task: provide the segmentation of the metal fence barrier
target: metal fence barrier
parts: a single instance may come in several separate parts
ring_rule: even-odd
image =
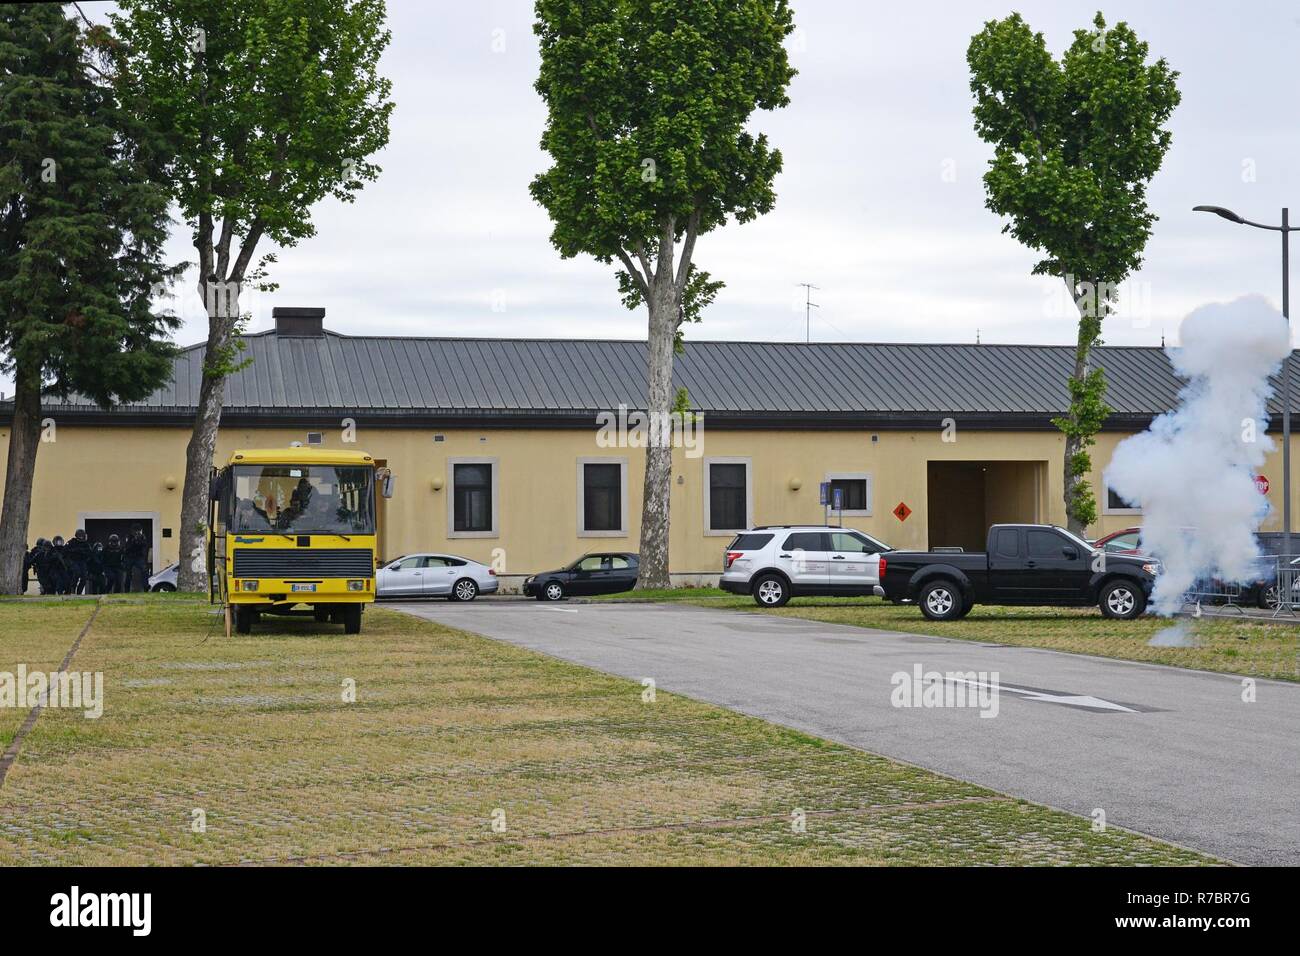
[[[1274,618],[1287,614],[1294,617],[1300,608],[1300,557],[1288,560],[1279,559],[1277,565],[1275,591],[1269,595],[1270,603],[1274,605]]]
[[[1256,608],[1273,612],[1273,617],[1300,617],[1300,556],[1275,555],[1265,554],[1258,559],[1250,580],[1242,582],[1227,582],[1217,579],[1203,579],[1196,581],[1183,597],[1184,606],[1193,606],[1195,615],[1200,616],[1203,607],[1215,607],[1219,613],[1233,612],[1244,615],[1247,608]]]
[[[1244,615],[1246,602],[1252,596],[1251,589],[1240,584],[1230,583],[1212,579],[1204,579],[1196,582],[1183,596],[1183,605],[1192,605],[1196,607],[1195,615],[1200,616],[1202,605],[1212,605],[1228,611],[1234,611]]]

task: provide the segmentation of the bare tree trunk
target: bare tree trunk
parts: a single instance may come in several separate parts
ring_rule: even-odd
[[[204,591],[208,585],[206,562],[209,507],[209,480],[221,416],[226,380],[223,357],[230,346],[235,322],[234,317],[209,315],[210,331],[204,358],[204,367],[195,424],[186,452],[186,470],[183,488],[179,541],[178,591]],[[237,302],[231,315],[238,317]]]
[[[647,355],[648,361],[648,414],[650,421],[650,433],[647,445],[644,496],[639,552],[638,590],[671,587],[669,571],[669,547],[672,452],[671,413],[674,397],[673,378],[674,342],[679,310],[671,283],[659,283],[652,287],[648,302],[650,314]]]
[[[18,367],[16,375],[16,392],[8,453],[2,512],[0,516],[0,594],[17,594],[23,578],[23,559],[27,549],[34,471],[40,439],[41,417],[41,395],[40,372]]]

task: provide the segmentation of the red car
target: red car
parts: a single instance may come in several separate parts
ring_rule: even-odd
[[[1110,533],[1093,542],[1094,547],[1106,553],[1113,553],[1135,555],[1144,554],[1139,546],[1140,528],[1129,528]]]

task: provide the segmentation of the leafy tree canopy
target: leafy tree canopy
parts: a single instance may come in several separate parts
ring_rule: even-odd
[[[1165,125],[1180,100],[1175,73],[1163,58],[1148,64],[1148,48],[1123,21],[1109,30],[1099,12],[1091,30],[1075,30],[1072,44],[1058,62],[1046,48],[1042,33],[1034,34],[1018,13],[988,24],[971,41],[968,51],[976,131],[996,149],[984,178],[989,209],[1010,219],[1004,229],[1025,245],[1044,253],[1033,273],[1117,283],[1138,267],[1155,218],[1146,205],[1146,186],[1158,170],[1171,141]]]
[[[168,195],[161,183],[161,157],[156,140],[122,108],[111,88],[98,80],[77,24],[55,4],[27,4],[0,9],[0,367],[24,384],[58,396],[78,392],[104,405],[143,398],[167,379],[173,350],[165,336],[178,323],[170,313],[155,311],[151,300],[180,270],[164,264],[160,253],[167,236]]]
[[[261,234],[286,247],[314,234],[310,207],[328,195],[346,202],[380,171],[368,158],[387,143],[391,83],[378,74],[379,59],[391,36],[384,26],[383,0],[123,0],[103,43],[113,52],[121,84],[143,116],[169,137],[176,198],[187,219],[222,223],[217,243],[218,267],[226,264],[232,235],[244,236],[249,254]]]
[[[750,133],[745,126],[755,109],[775,109],[788,103],[786,88],[794,73],[782,43],[794,27],[786,0],[538,0],[536,28],[543,58],[536,87],[549,109],[542,144],[555,163],[532,182],[531,193],[553,218],[552,242],[565,258],[585,252],[606,263],[618,258],[627,269],[625,285],[643,287],[669,244],[712,230],[731,218],[744,223],[773,208],[773,179],[781,168],[781,157],[764,135]],[[687,286],[682,275],[678,294]]]

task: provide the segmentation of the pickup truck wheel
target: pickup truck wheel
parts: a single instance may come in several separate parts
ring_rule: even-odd
[[[922,589],[919,602],[923,615],[930,620],[940,621],[956,619],[963,615],[964,600],[957,587],[948,580],[931,582]]]
[[[769,574],[761,577],[755,582],[752,593],[755,602],[761,607],[779,607],[785,605],[789,599],[789,587],[783,578],[774,574]]]
[[[975,600],[968,598],[963,601],[958,617],[963,618],[969,615],[975,605]]]
[[[1099,607],[1105,617],[1126,620],[1136,618],[1144,612],[1146,604],[1145,596],[1140,588],[1126,581],[1113,581],[1103,588],[1099,601]]]

